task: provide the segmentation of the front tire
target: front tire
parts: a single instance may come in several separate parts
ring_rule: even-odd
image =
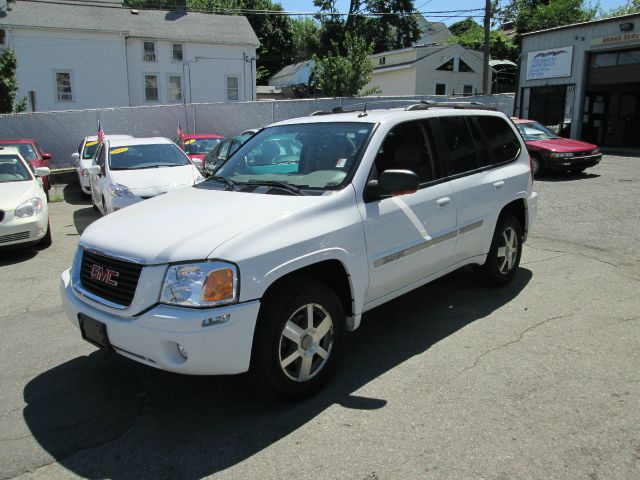
[[[543,167],[542,162],[539,156],[535,155],[531,155],[531,157],[533,168],[533,174],[534,178],[540,176],[543,172]]]
[[[42,248],[47,248],[51,246],[52,244],[52,237],[50,225],[50,222],[48,222],[47,227],[47,232],[43,238],[38,242],[38,246]]]
[[[519,266],[522,250],[523,239],[522,228],[519,221],[512,215],[506,214],[499,217],[490,248],[485,264],[480,269],[482,275],[487,283],[494,286],[503,286],[511,282]]]
[[[251,374],[257,386],[275,396],[287,400],[300,400],[313,394],[322,388],[335,373],[343,353],[346,334],[344,309],[338,295],[325,284],[314,279],[303,277],[298,277],[278,285],[275,290],[267,295],[261,308],[254,336],[254,344],[251,362]]]

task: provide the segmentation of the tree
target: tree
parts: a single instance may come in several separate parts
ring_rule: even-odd
[[[628,0],[627,3],[619,7],[610,10],[604,13],[603,17],[611,17],[625,15],[627,14],[640,13],[640,0]]]
[[[481,28],[483,27],[477,23],[473,18],[469,17],[459,21],[452,24],[448,27],[449,31],[455,36],[460,36],[472,29]]]
[[[411,46],[422,35],[415,14],[414,0],[350,0],[349,9],[346,19],[342,16],[337,15],[336,0],[314,0],[314,4],[319,10],[318,18],[322,24],[321,45],[323,49],[319,53],[324,54],[332,48],[333,42],[337,43],[342,54],[346,48],[343,41],[347,32],[353,35],[364,38],[367,43],[373,45],[374,53]],[[380,13],[380,16],[364,16],[368,13]]]
[[[489,47],[490,45],[490,56],[494,59],[518,61],[518,47],[514,40],[500,31],[492,30],[490,33]],[[469,49],[482,51],[484,47],[484,33],[483,29],[480,25],[476,24],[469,28],[460,35],[452,37],[448,43],[458,43]]]
[[[511,0],[502,11],[503,19],[507,21],[514,21],[518,35],[529,32],[562,26],[592,20],[597,16],[598,6],[585,5],[584,0]]]
[[[372,79],[373,65],[368,57],[373,51],[372,45],[367,43],[364,38],[346,33],[344,39],[344,43],[342,47],[335,42],[332,43],[332,50],[325,57],[313,56],[316,67],[314,74],[317,80],[318,87],[326,95],[335,97],[342,96],[355,96],[361,93],[361,89]],[[379,90],[375,88],[361,94],[375,93]],[[340,52],[344,49],[345,53]]]
[[[305,18],[303,19],[295,19],[291,21],[293,58],[293,62],[299,62],[311,59],[314,54],[320,51],[320,25],[313,18]]]
[[[17,100],[17,95],[18,87],[16,77],[17,62],[13,49],[7,48],[0,57],[0,113],[12,113],[24,111],[26,108],[26,96],[19,100]]]

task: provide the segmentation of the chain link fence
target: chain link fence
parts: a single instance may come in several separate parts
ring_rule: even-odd
[[[227,136],[237,135],[247,129],[260,127],[279,121],[308,115],[316,111],[329,111],[336,107],[364,108],[365,103],[368,109],[403,107],[424,100],[439,101],[477,102],[492,106],[510,116],[513,112],[514,98],[512,94],[501,95],[461,97],[414,96],[331,98],[247,102],[130,107],[52,112],[41,112],[0,115],[0,139],[33,138],[45,152],[52,154],[51,170],[63,170],[75,167],[70,155],[77,150],[84,136],[97,135],[98,121],[106,134],[128,134],[138,137],[160,136],[172,139],[176,137],[179,123],[185,133],[215,133]]]

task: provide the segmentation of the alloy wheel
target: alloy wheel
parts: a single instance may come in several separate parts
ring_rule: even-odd
[[[506,227],[503,232],[500,240],[500,244],[497,251],[498,262],[498,268],[501,274],[509,274],[514,267],[518,253],[519,245],[516,231],[511,227]]]

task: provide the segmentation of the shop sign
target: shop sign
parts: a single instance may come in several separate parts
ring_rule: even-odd
[[[591,46],[594,47],[606,46],[612,44],[635,43],[640,43],[640,32],[633,32],[631,33],[623,33],[600,37],[593,38],[591,41]]]
[[[536,51],[528,53],[527,61],[526,80],[532,80],[549,78],[566,77],[571,76],[571,66],[572,62],[573,46],[552,49]]]

